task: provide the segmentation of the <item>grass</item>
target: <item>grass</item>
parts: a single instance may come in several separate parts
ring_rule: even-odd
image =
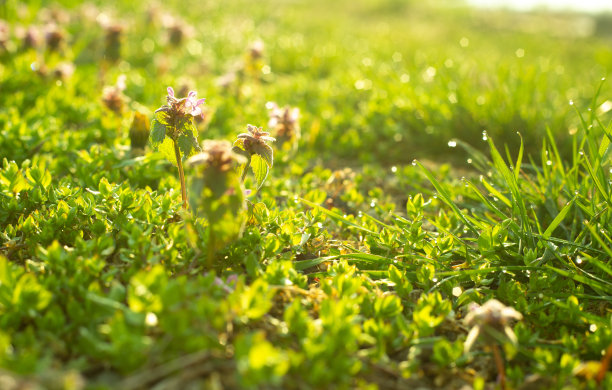
[[[118,1],[96,3],[105,16],[75,1],[48,8],[40,2],[6,3],[2,12],[10,33],[0,37],[0,378],[2,386],[68,389],[91,388],[381,388],[413,387],[606,388],[612,380],[606,369],[611,344],[612,256],[611,88],[604,79],[612,68],[608,16],[522,14],[468,10],[446,2],[359,1],[263,2],[172,2],[150,6]],[[137,112],[151,118],[164,99],[168,85],[178,90],[195,90],[206,100],[204,121],[195,122],[201,140],[232,140],[250,124],[267,127],[266,101],[300,108],[301,137],[294,148],[275,134],[274,163],[266,178],[246,176],[245,188],[263,187],[249,196],[245,212],[223,191],[214,196],[197,184],[202,172],[185,164],[185,181],[202,192],[189,193],[191,209],[183,212],[177,169],[151,148],[136,148]],[[467,353],[463,348],[469,329],[464,320],[472,303],[483,304],[493,298],[515,308],[524,318],[512,326],[518,342],[507,339],[481,340]],[[45,46],[23,49],[18,27],[41,26],[54,18],[66,37],[57,51]],[[122,26],[118,40],[109,35],[105,20]],[[265,44],[262,57],[254,56],[251,45],[259,39]],[[122,73],[127,87],[106,95]],[[74,63],[74,73],[61,74],[61,63]],[[505,385],[498,381],[500,363],[504,365]],[[207,238],[215,228],[215,244]],[[182,20],[177,27],[167,16]]]

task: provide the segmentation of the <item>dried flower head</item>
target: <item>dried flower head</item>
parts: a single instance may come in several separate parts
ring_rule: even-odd
[[[120,75],[115,85],[113,86],[105,86],[103,90],[102,96],[102,100],[106,107],[115,113],[120,114],[123,110],[125,100],[125,96],[123,93],[126,87],[125,83],[126,75]]]
[[[193,165],[205,164],[210,167],[220,172],[226,172],[233,168],[234,164],[242,164],[246,162],[246,158],[236,153],[232,149],[232,145],[229,141],[205,140],[202,145],[202,152],[190,158],[189,162]]]
[[[517,344],[517,338],[509,324],[513,320],[521,320],[523,315],[511,307],[507,306],[495,299],[491,299],[481,306],[476,304],[471,305],[468,313],[465,319],[465,323],[472,328],[469,333],[464,344],[464,349],[466,353],[470,350],[476,340],[481,334],[486,338],[490,340],[498,340],[505,335],[513,344]]]

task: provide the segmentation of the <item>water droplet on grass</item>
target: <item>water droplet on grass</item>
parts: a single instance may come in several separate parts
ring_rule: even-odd
[[[571,106],[575,105],[574,104],[573,100],[569,100],[569,105]]]
[[[452,141],[448,141],[448,146],[452,148],[456,147],[457,144],[456,141],[450,140]]]
[[[486,130],[482,132],[482,137],[483,141],[487,141],[488,139],[488,134]]]
[[[454,287],[452,290],[452,295],[456,297],[458,297],[462,294],[462,290],[461,287]]]
[[[581,264],[583,260],[579,257],[576,258],[576,263],[579,264]]]
[[[592,332],[595,332],[598,328],[596,324],[592,324],[589,326],[589,330]]]
[[[472,164],[473,160],[470,158],[469,157],[466,161],[468,164]]]
[[[391,172],[395,173],[397,172],[397,168],[396,166],[392,166],[391,168]]]
[[[417,161],[415,158],[412,162],[412,165],[415,166],[417,165]]]
[[[547,166],[551,166],[552,165],[552,161],[551,160],[547,160],[546,163]]]

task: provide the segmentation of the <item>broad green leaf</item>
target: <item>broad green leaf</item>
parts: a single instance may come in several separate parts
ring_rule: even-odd
[[[165,110],[158,110],[155,114],[155,119],[160,123],[164,125],[168,125],[170,122],[170,118],[168,114]]]
[[[187,158],[197,153],[200,149],[196,138],[192,134],[188,133],[183,133],[178,137],[177,142],[178,146],[183,158]]]
[[[244,139],[240,138],[233,143],[232,150],[237,154],[244,156],[246,158],[246,162],[244,164],[240,164],[237,169],[237,172],[240,178],[246,175],[246,171],[250,165],[251,161],[251,157],[249,153],[245,150],[244,145]]]
[[[166,126],[154,118],[152,121],[150,137],[152,146],[157,147],[163,142],[166,136]]]
[[[254,148],[254,153],[261,157],[267,164],[270,168],[272,167],[273,163],[273,148],[269,145],[263,143],[261,144],[255,144]]]
[[[266,161],[261,156],[257,154],[253,154],[251,157],[251,167],[255,176],[257,191],[261,188],[267,177],[269,172],[269,167]]]
[[[178,166],[175,155],[174,147],[174,143],[170,138],[166,137],[163,141],[157,148],[158,151],[161,152],[163,156],[175,166]]]

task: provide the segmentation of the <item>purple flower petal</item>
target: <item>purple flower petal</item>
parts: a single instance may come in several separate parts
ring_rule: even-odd
[[[200,108],[198,107],[194,107],[191,112],[192,117],[193,116],[197,116],[202,115],[202,112]]]
[[[188,95],[188,98],[193,98],[195,99],[197,95],[197,92],[195,91],[190,91]]]
[[[198,106],[204,103],[206,99],[204,98],[200,99],[195,103],[195,106]]]
[[[167,90],[169,96],[174,97],[174,91],[172,87],[168,87]]]

